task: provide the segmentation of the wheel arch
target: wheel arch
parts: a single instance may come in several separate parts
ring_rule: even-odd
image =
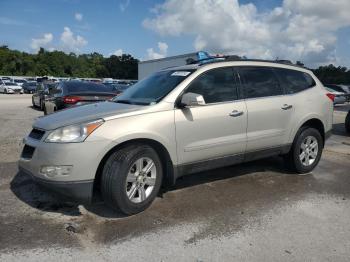
[[[317,129],[320,133],[322,137],[323,141],[323,146],[324,144],[326,139],[325,132],[325,125],[322,120],[318,117],[316,117],[314,116],[303,120],[298,126],[298,127],[295,131],[293,137],[293,141],[301,128],[306,127],[311,127]]]
[[[162,183],[162,187],[170,186],[174,184],[176,179],[174,171],[174,164],[172,160],[169,152],[167,148],[160,142],[156,140],[148,138],[136,138],[124,141],[114,146],[104,155],[99,164],[95,175],[93,191],[93,195],[99,194],[100,190],[100,183],[104,165],[107,160],[112,153],[122,148],[132,144],[139,144],[148,145],[152,147],[158,154],[161,160],[163,168],[164,178]]]

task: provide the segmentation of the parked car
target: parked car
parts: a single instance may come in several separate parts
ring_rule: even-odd
[[[30,174],[34,180],[56,191],[69,196],[73,199],[90,202],[94,194],[101,193],[103,199],[110,206],[127,214],[134,214],[145,210],[157,196],[161,186],[174,184],[178,177],[188,174],[276,155],[283,156],[288,166],[296,173],[309,173],[314,169],[320,160],[325,141],[329,136],[332,128],[333,106],[333,95],[328,92],[310,70],[301,67],[270,62],[244,60],[240,61],[214,61],[203,64],[199,61],[195,64],[165,69],[142,80],[111,101],[92,104],[65,110],[37,119],[30,134],[25,140],[25,144],[19,163],[20,170]],[[80,92],[77,99],[75,94],[68,96],[68,103],[75,103],[80,100]]]
[[[325,86],[337,92],[344,93],[345,98],[347,102],[350,102],[350,87],[346,85],[340,85],[330,84],[326,84]]]
[[[342,104],[346,102],[347,100],[346,93],[343,91],[339,91],[334,89],[334,87],[325,86],[328,91],[334,96],[334,105],[338,104]]]
[[[22,86],[24,93],[26,93],[31,94],[35,92],[37,87],[37,82],[35,81],[29,81],[25,83]]]
[[[13,79],[13,82],[19,85],[19,86],[23,86],[24,83],[27,83],[27,80],[23,79],[15,79],[17,78]]]
[[[43,82],[39,82],[36,87],[36,89],[33,94],[32,97],[32,106],[40,109],[41,110],[45,109],[44,108],[45,94],[45,86]]]
[[[5,82],[11,82],[11,78],[9,77],[4,76],[3,78],[2,76],[2,80]]]
[[[350,110],[349,110],[345,120],[345,128],[348,133],[350,133]]]
[[[23,94],[23,90],[22,87],[15,83],[9,82],[3,82],[0,86],[0,92],[5,93],[11,94],[16,93]]]
[[[118,91],[111,86],[84,81],[69,81],[65,82],[61,82],[50,89],[47,95],[45,103],[44,110],[45,114],[49,114],[62,109],[93,103],[99,102],[111,99],[119,93]]]

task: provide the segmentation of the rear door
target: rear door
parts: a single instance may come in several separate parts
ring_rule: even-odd
[[[205,101],[206,105],[179,109],[175,109],[175,120],[178,161],[180,165],[185,164],[200,162],[211,159],[219,159],[225,156],[231,156],[234,164],[234,158],[237,162],[241,161],[246,145],[247,112],[245,102],[239,98],[238,89],[239,85],[235,78],[235,75],[232,67],[224,67],[210,70],[205,72],[192,81],[183,93],[191,92],[202,95]]]
[[[247,153],[259,150],[271,149],[282,146],[285,142],[289,134],[288,130],[290,121],[294,110],[292,99],[289,97],[284,95],[284,90],[279,81],[277,76],[272,68],[260,66],[247,66],[245,67],[239,67],[238,71],[242,84],[242,90],[244,95],[248,113],[247,138]]]

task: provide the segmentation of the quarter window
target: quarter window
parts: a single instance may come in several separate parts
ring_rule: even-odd
[[[275,68],[276,72],[279,76],[281,78],[281,82],[285,89],[287,94],[292,94],[297,93],[312,87],[316,85],[315,81],[313,79],[309,74],[302,72],[294,70],[278,68]]]
[[[240,67],[239,70],[240,77],[244,84],[243,91],[245,95],[245,98],[255,98],[272,96],[283,95],[283,89],[280,85],[278,80],[275,74],[271,68],[267,67]]]
[[[223,67],[208,71],[202,74],[194,80],[193,80],[189,86],[186,90],[186,93],[196,93],[202,95],[204,99],[207,104],[223,102],[237,100],[238,98],[237,83],[234,77],[233,69],[229,67]]]

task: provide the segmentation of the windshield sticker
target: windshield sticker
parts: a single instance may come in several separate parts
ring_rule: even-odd
[[[183,77],[187,76],[192,72],[184,71],[176,71],[172,73],[171,76],[183,76]]]

